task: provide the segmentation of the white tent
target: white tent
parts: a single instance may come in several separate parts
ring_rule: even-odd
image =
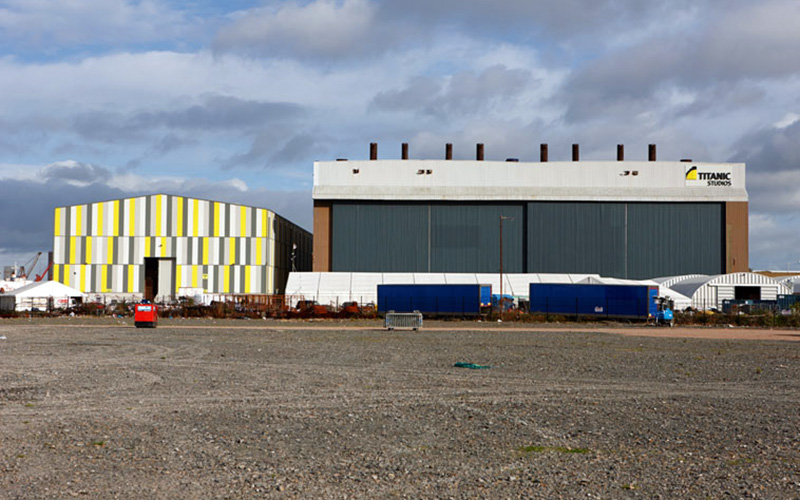
[[[757,273],[742,272],[738,273],[711,276],[699,275],[691,275],[657,278],[653,280],[663,286],[668,283],[671,289],[692,299],[692,307],[702,310],[714,308],[722,310],[724,299],[732,300],[737,298],[740,290],[756,296],[760,300],[776,300],[779,294],[791,294],[791,288],[789,284],[779,282],[775,279]]]
[[[7,311],[28,311],[35,309],[44,311],[53,308],[65,308],[75,303],[75,299],[83,299],[86,294],[56,281],[44,281],[42,282],[35,282],[4,294],[0,295],[0,310]]]

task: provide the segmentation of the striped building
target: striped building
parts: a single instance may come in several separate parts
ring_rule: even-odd
[[[55,208],[54,224],[53,279],[84,292],[101,293],[140,293],[149,298],[199,293],[249,293],[262,294],[283,293],[294,253],[295,270],[311,270],[312,237],[310,233],[267,209],[163,194]]]

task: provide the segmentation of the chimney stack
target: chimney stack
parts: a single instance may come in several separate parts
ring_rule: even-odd
[[[572,161],[576,162],[579,161],[579,144],[573,144],[572,147]]]
[[[622,144],[618,144],[617,147],[617,161],[624,161],[624,145]]]
[[[548,162],[548,145],[543,143],[544,144],[540,144],[540,161],[543,162]]]
[[[409,158],[409,147],[408,143],[402,143],[401,149],[402,159],[404,160],[408,160]]]
[[[378,144],[376,143],[370,143],[370,160],[374,160],[373,161],[378,159]]]
[[[452,143],[446,143],[445,154],[445,159],[448,160],[452,160],[453,156],[453,147]]]
[[[476,160],[479,161],[484,161],[484,144],[479,142],[476,146]]]
[[[656,161],[656,145],[654,144],[650,144],[649,147],[649,161],[654,162]]]

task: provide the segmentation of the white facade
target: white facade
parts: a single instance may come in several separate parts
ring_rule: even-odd
[[[737,273],[713,276],[692,275],[676,277],[658,278],[652,280],[663,286],[667,286],[679,293],[691,298],[693,309],[705,310],[714,308],[722,310],[724,300],[734,300],[736,296],[736,290],[737,286],[754,287],[759,287],[761,300],[777,300],[778,294],[792,294],[791,286],[774,279],[760,274],[749,273]]]
[[[741,163],[707,163],[627,161],[519,162],[432,160],[377,160],[373,161],[340,161],[314,162],[313,198],[329,200],[484,200],[597,201],[730,202],[748,202],[745,181],[745,165]],[[692,172],[692,167],[701,176],[699,181]],[[722,178],[724,180],[706,180],[706,177]]]

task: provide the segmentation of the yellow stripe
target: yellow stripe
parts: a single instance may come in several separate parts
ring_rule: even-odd
[[[83,292],[87,291],[86,290],[86,266],[81,265],[80,268],[80,286],[79,290]]]
[[[85,239],[84,243],[86,250],[86,264],[91,264],[92,262],[92,237],[88,235]]]
[[[245,266],[245,274],[244,293],[251,293],[251,266]]]
[[[259,266],[262,265],[262,247],[263,239],[258,237],[255,241],[256,251],[256,260],[255,264]]]
[[[192,268],[192,286],[193,288],[197,288],[198,276],[198,266],[193,265]]]
[[[198,200],[190,200],[193,206],[193,232],[192,236],[196,237],[199,236],[199,204],[200,204]]]
[[[247,208],[243,206],[240,209],[240,236],[245,237],[247,232],[247,226],[246,222]]]
[[[230,267],[226,266],[222,268],[223,276],[223,293],[229,293],[230,287],[230,283],[229,268]]]
[[[214,214],[214,227],[215,229],[214,234],[215,238],[220,236],[220,203],[214,201],[214,208],[213,206]]]
[[[83,210],[82,209],[83,207],[79,205],[80,206],[76,206],[76,226],[75,235],[81,235],[82,233],[82,214]]]
[[[133,293],[134,291],[134,266],[132,265],[128,265],[128,293]]]
[[[61,266],[58,264],[54,264],[53,267],[53,276],[55,281],[60,281],[59,271],[60,271]]]
[[[103,218],[104,214],[103,211],[104,203],[97,203],[97,214],[96,229],[95,234],[99,236],[103,236]]]
[[[102,267],[101,265],[101,286],[100,290],[103,292],[108,292],[109,290],[107,286],[107,276],[108,266],[103,265]]]
[[[54,232],[54,236],[61,236],[60,226],[61,224],[61,214],[62,208],[56,208],[55,211]]]
[[[183,233],[183,221],[184,217],[183,208],[183,197],[176,197],[175,200],[177,211],[177,224],[176,235],[180,237],[184,236]]]
[[[119,236],[120,229],[119,226],[119,207],[120,201],[116,199],[113,203],[113,208],[112,235],[115,237]]]
[[[129,205],[128,218],[130,222],[129,227],[129,236],[135,236],[135,224],[136,220],[135,211],[135,206],[136,204],[135,199],[129,199]]]
[[[70,266],[66,264],[63,267],[63,279],[62,283],[68,286],[72,286],[71,283]]]
[[[144,257],[149,257],[151,256],[150,252],[151,248],[151,238],[149,237],[144,237]]]
[[[230,243],[229,253],[230,255],[230,260],[229,264],[234,266],[238,259],[238,257],[236,254],[236,240],[235,238],[231,238],[229,239]]]
[[[107,238],[106,237],[107,253],[107,262],[108,264],[112,264],[114,263],[113,254],[114,244],[115,238],[109,238],[111,237]]]
[[[209,260],[208,256],[209,252],[209,238],[205,237],[203,239],[202,237],[203,247],[203,260],[202,264],[204,265],[208,265],[209,264]]]
[[[167,237],[162,237],[161,240],[161,246],[160,257],[165,257],[167,256],[167,252],[168,242]]]

